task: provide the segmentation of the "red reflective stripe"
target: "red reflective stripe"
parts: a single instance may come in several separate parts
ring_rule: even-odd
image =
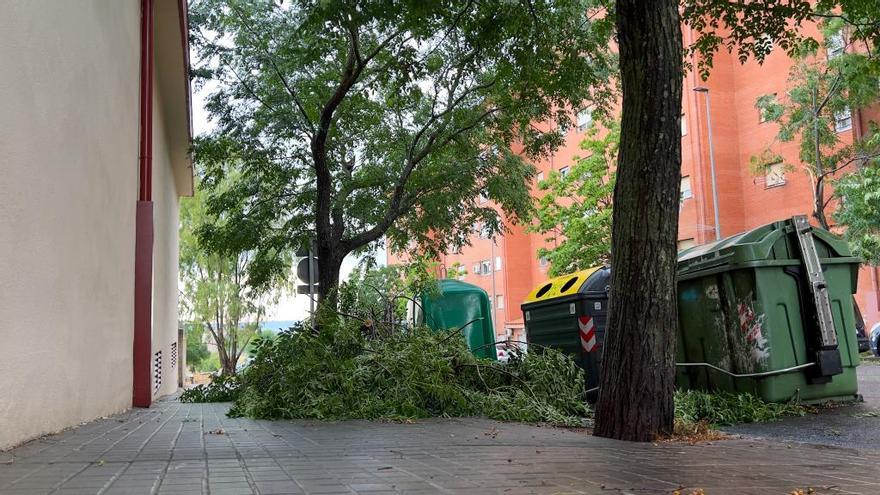
[[[578,321],[580,337],[582,347],[585,352],[591,352],[597,348],[597,341],[595,333],[595,328],[592,317],[588,316],[581,316]]]

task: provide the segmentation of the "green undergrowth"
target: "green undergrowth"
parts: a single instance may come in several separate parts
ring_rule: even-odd
[[[794,402],[784,403],[769,403],[752,394],[737,394],[726,392],[707,392],[692,390],[680,390],[675,393],[675,411],[676,421],[683,425],[703,423],[713,426],[725,426],[746,423],[769,422],[792,416],[802,416],[809,412],[809,407]]]
[[[231,376],[221,375],[213,378],[212,382],[208,384],[201,384],[183,391],[178,399],[182,402],[192,403],[209,402],[228,402],[233,401],[237,398],[240,387],[239,379],[235,376]]]
[[[301,326],[281,333],[272,341],[263,340],[255,343],[252,363],[239,375],[240,384],[229,415],[269,419],[287,418],[399,420],[433,417],[483,416],[493,419],[581,426],[591,412],[584,398],[584,374],[569,357],[553,350],[525,355],[515,355],[505,364],[476,357],[468,350],[459,332],[435,332],[420,328],[374,340],[367,339],[356,325],[339,324],[316,333]]]

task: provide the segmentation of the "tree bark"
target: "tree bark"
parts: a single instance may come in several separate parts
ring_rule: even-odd
[[[317,258],[318,271],[317,278],[318,282],[317,295],[317,301],[319,305],[329,305],[331,308],[336,309],[336,292],[338,287],[342,261],[347,253],[343,253],[338,249],[334,249],[327,243],[322,243],[322,239],[318,239]]]
[[[609,314],[596,419],[595,435],[625,440],[649,441],[672,432],[674,417],[674,346],[677,323],[676,273],[681,151],[680,122],[682,82],[682,43],[678,2],[673,0],[618,0],[616,10],[623,95],[621,133],[614,201],[612,236],[613,266]]]
[[[818,178],[815,187],[815,200],[813,216],[818,222],[820,227],[826,230],[831,230],[825,212],[825,205],[824,178]]]

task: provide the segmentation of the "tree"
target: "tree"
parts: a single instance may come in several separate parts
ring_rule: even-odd
[[[681,151],[680,126],[682,83],[682,42],[678,1],[617,0],[616,5],[617,40],[619,44],[620,74],[623,92],[619,153],[613,201],[612,248],[614,262],[599,395],[596,412],[595,434],[624,440],[651,441],[658,435],[672,433],[674,410],[674,338],[677,321],[677,303],[675,285]]]
[[[277,299],[277,293],[272,290],[251,287],[247,275],[248,267],[253,258],[250,252],[228,253],[208,252],[194,233],[205,225],[221,224],[224,220],[208,212],[205,203],[205,193],[197,186],[194,197],[181,200],[180,215],[180,277],[183,283],[181,310],[185,319],[189,320],[207,330],[216,346],[223,375],[233,375],[236,371],[236,365],[251,338],[259,334],[261,321],[265,316],[267,306]]]
[[[615,174],[613,170],[617,157],[619,137],[619,124],[612,122],[607,125],[607,132],[599,137],[599,128],[593,127],[588,132],[588,136],[579,146],[588,155],[578,159],[565,175],[555,172],[537,186],[544,194],[537,202],[535,222],[529,229],[544,235],[545,241],[556,244],[552,249],[540,248],[537,255],[546,257],[550,263],[550,275],[560,275],[610,262],[611,258],[612,197],[615,185]]]
[[[204,326],[199,323],[185,323],[186,341],[186,362],[188,367],[192,370],[200,369],[201,365],[210,356],[210,352],[204,340]]]
[[[861,257],[868,263],[874,265],[880,265],[880,159],[876,158],[863,164],[855,172],[848,174],[834,183],[835,196],[841,198],[840,205],[834,216],[835,220],[845,227],[845,235],[855,254]],[[874,129],[873,134],[874,141],[880,141],[880,130]]]
[[[712,57],[719,48],[736,49],[742,62],[753,56],[761,62],[774,43],[791,53],[812,40],[798,33],[804,23],[824,19],[842,19],[855,28],[853,37],[872,49],[880,40],[880,4],[874,0],[810,0],[733,2],[726,0],[683,0],[680,12],[678,2],[667,0],[646,1],[617,0],[609,17],[616,17],[623,91],[620,148],[614,196],[612,239],[614,271],[595,429],[597,435],[629,440],[647,440],[671,432],[673,423],[674,331],[677,325],[675,265],[680,172],[680,145],[681,79],[683,71],[680,20],[695,30],[697,38],[687,50],[700,55],[696,69],[706,78],[712,66]]]
[[[793,57],[820,45],[818,41],[803,30],[804,24],[830,22],[848,24],[850,43],[858,44],[871,56],[880,44],[880,4],[874,0],[790,0],[783,2],[776,0],[753,0],[749,2],[733,2],[726,0],[683,0],[683,20],[696,32],[697,37],[687,51],[700,55],[697,68],[704,79],[708,77],[712,67],[713,55],[723,47],[729,52],[736,51],[741,64],[753,57],[760,63],[777,46]]]
[[[320,302],[331,301],[345,255],[368,250],[384,239],[390,249],[401,252],[412,242],[429,255],[466,242],[472,224],[482,223],[492,235],[504,229],[497,211],[475,201],[482,191],[513,221],[527,217],[530,207],[527,184],[535,170],[524,158],[539,156],[562,142],[558,133],[539,131],[534,122],[565,120],[568,109],[581,106],[586,99],[599,109],[611,101],[612,58],[607,54],[612,22],[599,14],[598,0],[434,1],[406,0],[390,8],[386,1],[296,0],[278,5],[271,1],[197,0],[192,5],[193,37],[199,80],[213,80],[217,88],[208,99],[207,109],[218,124],[216,132],[202,141],[196,154],[207,167],[206,187],[211,190],[211,211],[227,211],[230,221],[221,226],[206,225],[199,236],[214,249],[255,253],[247,276],[256,284],[286,270],[276,257],[280,248],[299,247],[316,237]],[[232,187],[218,194],[213,185],[224,177],[223,163],[240,162],[241,176]],[[514,140],[523,147],[525,157],[509,151]]]
[[[467,275],[468,271],[466,267],[460,262],[456,261],[451,264],[447,269],[445,276],[445,278],[450,279],[458,279]]]
[[[801,170],[811,178],[813,198],[813,216],[822,228],[830,229],[826,210],[834,197],[826,192],[826,183],[838,174],[848,172],[852,165],[859,165],[880,156],[880,150],[875,139],[857,136],[851,144],[845,145],[840,138],[840,128],[850,129],[857,117],[854,111],[876,102],[880,93],[880,64],[864,53],[841,52],[847,46],[847,25],[841,22],[827,22],[823,24],[825,52],[828,56],[818,56],[813,44],[808,45],[805,53],[800,53],[790,75],[791,85],[784,96],[764,95],[757,100],[756,106],[765,119],[779,123],[778,139],[783,142],[798,141],[800,164],[784,164],[788,170]],[[768,166],[782,161],[769,147],[766,153],[752,158],[752,171],[763,176]],[[836,48],[842,53],[834,55]]]
[[[373,259],[367,258],[354,269],[346,281],[340,283],[339,298],[340,311],[344,316],[361,321],[364,330],[370,332],[372,337],[386,336],[403,327],[402,323],[406,320],[408,303],[418,299],[422,293],[436,293],[439,289],[436,277],[437,263],[424,257],[417,257],[404,264],[378,267]]]

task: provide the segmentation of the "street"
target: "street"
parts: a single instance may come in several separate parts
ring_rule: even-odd
[[[761,438],[778,442],[797,442],[860,449],[880,449],[880,365],[874,360],[862,362],[858,369],[859,383],[859,391],[865,402],[846,407],[837,407],[820,410],[819,414],[787,419],[777,422],[742,425],[723,429],[729,433],[754,438]]]

